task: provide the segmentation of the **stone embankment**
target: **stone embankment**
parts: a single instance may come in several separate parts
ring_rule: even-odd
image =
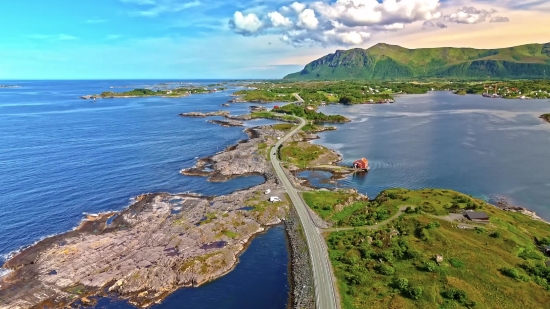
[[[310,309],[315,309],[315,296],[313,276],[310,259],[309,249],[305,238],[300,220],[294,208],[290,209],[285,225],[289,241],[291,257],[291,308]]]

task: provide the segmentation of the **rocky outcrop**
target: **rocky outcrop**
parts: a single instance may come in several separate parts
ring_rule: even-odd
[[[207,122],[220,125],[224,127],[231,127],[240,126],[244,126],[244,123],[240,121],[232,120],[225,121],[221,120],[208,120]]]
[[[533,211],[523,207],[517,206],[510,204],[509,199],[503,196],[495,196],[493,197],[492,198],[492,202],[499,208],[506,211],[514,212],[518,212],[527,216],[535,220],[543,222],[550,224],[550,222],[545,221],[544,219],[539,216]]]
[[[213,112],[209,112],[205,113],[199,112],[195,112],[183,113],[179,114],[180,116],[185,117],[202,117],[221,116],[227,116],[231,113],[228,111],[217,111]]]
[[[264,230],[264,226],[281,222],[288,210],[287,202],[269,203],[261,193],[268,188],[275,188],[275,181],[269,181],[262,185],[223,196],[210,198],[191,195],[151,194],[140,196],[133,205],[121,212],[104,214],[87,218],[76,230],[46,239],[22,251],[7,262],[4,267],[13,271],[0,279],[0,308],[29,308],[33,306],[63,307],[85,297],[89,299],[93,296],[108,293],[127,299],[136,306],[146,307],[160,300],[178,288],[188,286],[197,286],[219,277],[228,272],[235,266],[239,254],[253,236]],[[264,206],[249,211],[241,209],[252,200]]]
[[[231,146],[221,152],[210,157],[199,159],[194,167],[185,169],[181,171],[182,174],[190,176],[209,176],[209,181],[223,181],[241,175],[264,175],[268,178],[273,177],[271,164],[267,160],[266,155],[257,151],[263,146],[259,144],[265,144],[264,149],[269,149],[269,146],[274,144],[278,137],[284,136],[285,132],[273,129],[271,126],[262,126],[245,130],[251,138],[248,140],[239,142],[237,145]]]

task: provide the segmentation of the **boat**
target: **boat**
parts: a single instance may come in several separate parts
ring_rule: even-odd
[[[353,168],[356,169],[360,170],[367,171],[370,169],[368,160],[366,158],[362,158],[362,159],[357,160],[354,162],[353,163]]]

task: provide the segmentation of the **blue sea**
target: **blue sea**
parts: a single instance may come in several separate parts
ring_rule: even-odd
[[[351,165],[353,161],[365,157],[370,161],[371,170],[367,173],[360,173],[336,182],[326,183],[326,172],[305,173],[314,185],[329,187],[342,186],[355,188],[373,198],[382,190],[395,187],[415,189],[430,187],[455,189],[490,201],[496,196],[505,196],[514,204],[532,209],[545,219],[550,221],[550,124],[538,118],[541,114],[550,112],[550,100],[516,100],[484,98],[478,95],[459,96],[448,92],[431,92],[423,95],[396,95],[396,103],[380,105],[355,105],[351,106],[333,105],[320,108],[323,113],[344,115],[351,119],[351,123],[338,126],[338,130],[322,133],[320,139],[315,142],[337,150],[343,155],[343,165]]]
[[[191,95],[183,98],[146,98],[106,99],[94,101],[79,99],[82,95],[149,87],[160,83],[177,82],[196,85],[206,85],[221,81],[159,81],[117,80],[113,81],[3,81],[1,85],[17,85],[17,88],[0,88],[0,176],[0,266],[10,253],[50,235],[61,233],[76,227],[86,213],[95,213],[122,209],[130,204],[133,197],[146,192],[195,192],[207,195],[221,195],[262,183],[263,177],[243,177],[223,183],[211,183],[201,177],[189,177],[179,174],[180,170],[194,165],[198,157],[209,156],[247,137],[242,127],[227,128],[206,122],[206,118],[184,118],[177,115],[183,112],[229,110],[234,114],[247,114],[250,104],[233,104],[229,107],[219,106],[229,100],[235,88],[216,93]],[[204,287],[180,290],[164,302],[161,308],[180,308],[182,303],[191,308],[258,308],[258,301],[267,300],[275,308],[284,308],[288,299],[288,253],[284,231],[276,227],[255,239],[232,274]],[[247,122],[247,126],[273,123],[265,120]],[[117,302],[106,306],[116,308],[124,305]],[[244,296],[248,296],[247,305],[243,301]]]

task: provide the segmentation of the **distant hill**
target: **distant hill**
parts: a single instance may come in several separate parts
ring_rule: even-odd
[[[284,79],[295,80],[379,79],[402,79],[426,77],[431,78],[470,78],[474,79],[489,78],[538,78],[550,76],[550,43],[542,44],[530,44],[498,49],[450,48],[451,47],[410,49],[395,45],[380,43],[367,49],[358,48],[347,50],[340,50],[309,63],[302,71],[285,76]]]

